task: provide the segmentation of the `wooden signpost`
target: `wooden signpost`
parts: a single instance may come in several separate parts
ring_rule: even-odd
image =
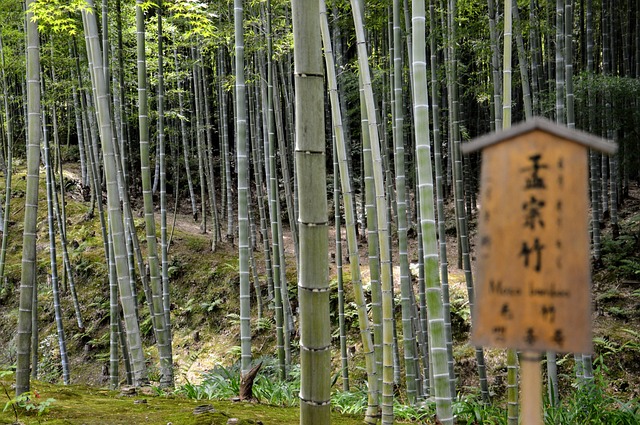
[[[463,145],[462,150],[466,153],[482,149],[481,188],[478,237],[476,247],[478,263],[476,296],[472,340],[475,345],[511,348],[522,350],[523,424],[542,424],[541,387],[539,353],[547,351],[588,353],[592,351],[590,288],[588,154],[589,147],[611,155],[617,150],[615,145],[585,133],[568,129],[541,118],[536,118],[507,130],[489,135]]]

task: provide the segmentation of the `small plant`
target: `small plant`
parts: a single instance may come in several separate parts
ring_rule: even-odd
[[[285,381],[264,375],[259,375],[254,384],[253,390],[256,397],[260,400],[269,404],[288,407],[297,406],[299,401],[300,382],[299,379],[285,380]]]
[[[205,374],[202,383],[198,385],[188,382],[179,388],[176,392],[182,394],[188,398],[200,400],[203,399],[229,399],[239,394],[240,378],[240,374],[238,368],[227,368],[220,366]]]
[[[638,256],[638,238],[634,235],[624,234],[616,239],[604,239],[603,244],[603,259],[608,269],[621,277],[630,278],[637,278],[640,274],[640,259]]]
[[[607,424],[636,425],[640,422],[640,409],[637,399],[627,403],[622,403],[606,393],[603,388],[602,378],[600,374],[598,379],[590,384],[576,390],[571,397],[558,406],[548,406],[545,411],[544,421],[546,425],[563,424],[580,424],[603,425]]]
[[[484,403],[473,397],[465,398],[455,404],[454,409],[458,424],[465,424],[469,425],[473,424],[496,425],[500,425],[507,424],[507,418],[506,411],[496,406]]]
[[[259,319],[258,318],[255,322],[254,327],[254,332],[259,333],[263,331],[268,331],[272,330],[273,326],[273,322],[271,318],[268,318],[264,317]]]
[[[46,412],[56,400],[53,398],[49,398],[42,400],[38,400],[40,397],[39,392],[35,391],[26,392],[14,397],[6,403],[3,411],[5,411],[11,406],[14,410],[14,415],[16,412],[15,406],[23,409],[27,412],[36,412],[39,417]]]
[[[29,392],[25,392],[19,395],[12,397],[4,383],[0,383],[8,400],[5,404],[3,412],[12,409],[16,423],[18,423],[19,413],[22,410],[27,413],[34,412],[39,416],[40,416],[47,412],[56,400],[54,398],[40,399],[40,394],[35,390]],[[2,370],[4,371],[0,371],[0,379],[6,378],[13,375],[13,371]]]
[[[331,401],[332,408],[339,412],[344,414],[361,415],[366,411],[367,405],[367,396],[366,389],[360,388],[356,390],[347,392],[343,391],[337,391],[332,394]]]

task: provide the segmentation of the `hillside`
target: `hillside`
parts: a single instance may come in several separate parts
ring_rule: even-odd
[[[227,242],[218,244],[215,252],[211,252],[211,235],[202,233],[192,217],[178,210],[173,228],[173,214],[169,219],[172,242],[169,253],[170,263],[174,361],[177,385],[201,382],[204,373],[218,366],[230,368],[239,360],[238,277],[237,248]],[[617,240],[605,237],[603,262],[594,273],[593,291],[594,367],[608,392],[625,401],[640,398],[640,250],[640,203],[638,191],[633,191],[622,205],[620,235]],[[65,164],[65,177],[68,238],[85,330],[78,329],[69,293],[65,293],[63,300],[64,322],[71,362],[71,383],[105,388],[108,383],[109,333],[109,296],[106,270],[98,218],[87,218],[88,204],[83,200],[74,164]],[[20,201],[24,193],[24,171],[19,170],[14,177],[9,246],[6,280],[1,292],[0,327],[0,364],[7,369],[15,362],[15,334],[20,271],[22,212]],[[61,374],[51,291],[46,279],[48,264],[48,242],[46,233],[45,206],[42,201],[39,208],[38,265],[40,276],[38,293],[39,331],[39,380],[60,384]],[[463,272],[458,269],[455,261],[449,261],[449,271],[452,288],[452,314],[455,342],[456,369],[462,394],[477,395],[478,383],[473,349],[468,343],[469,313]],[[275,343],[273,310],[265,308],[265,317],[259,321],[254,308],[252,345],[255,358],[275,357]],[[349,303],[346,311],[352,385],[363,386],[362,371],[363,360],[354,307]],[[495,397],[503,399],[506,389],[506,358],[502,350],[486,350],[490,388]],[[148,310],[143,301],[143,292],[139,290],[141,327],[147,345],[146,352],[151,381],[158,380],[157,357]],[[572,356],[566,355],[558,358],[561,394],[569,394],[575,382]],[[292,304],[296,310],[295,288],[296,276],[291,240],[287,235],[287,274]],[[264,259],[262,253],[254,251],[259,275],[264,280]],[[455,238],[451,238],[449,258],[456,259]],[[136,219],[139,236],[144,243],[143,221]],[[415,239],[410,245],[410,260],[416,262]],[[366,253],[363,248],[360,256],[367,281]],[[346,293],[349,301],[353,297],[347,272]],[[336,373],[340,368],[337,348],[333,358]],[[331,263],[332,280],[335,278],[335,262]],[[60,391],[44,385],[48,392]],[[331,317],[337,324],[337,314]],[[331,247],[331,258],[336,259]]]

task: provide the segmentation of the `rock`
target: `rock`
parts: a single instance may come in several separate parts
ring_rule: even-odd
[[[156,393],[152,387],[148,386],[144,386],[139,389],[139,393],[142,395],[149,396],[155,396],[156,394]]]
[[[227,425],[235,425],[239,423],[239,419],[237,418],[231,418],[227,420]]]
[[[135,386],[122,386],[120,392],[120,396],[133,396],[137,394],[137,390]]]
[[[148,403],[147,399],[138,399],[134,401],[134,404],[146,404]]]
[[[200,405],[195,407],[193,411],[193,415],[197,415],[205,413],[211,413],[215,412],[215,410],[213,406],[209,404],[205,404],[207,405]]]

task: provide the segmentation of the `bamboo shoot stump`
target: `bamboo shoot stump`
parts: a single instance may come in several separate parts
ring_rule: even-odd
[[[255,398],[252,391],[254,382],[257,375],[262,366],[262,362],[261,362],[255,366],[251,369],[245,374],[241,374],[241,379],[240,383],[239,396],[241,401],[251,401],[255,400]]]

